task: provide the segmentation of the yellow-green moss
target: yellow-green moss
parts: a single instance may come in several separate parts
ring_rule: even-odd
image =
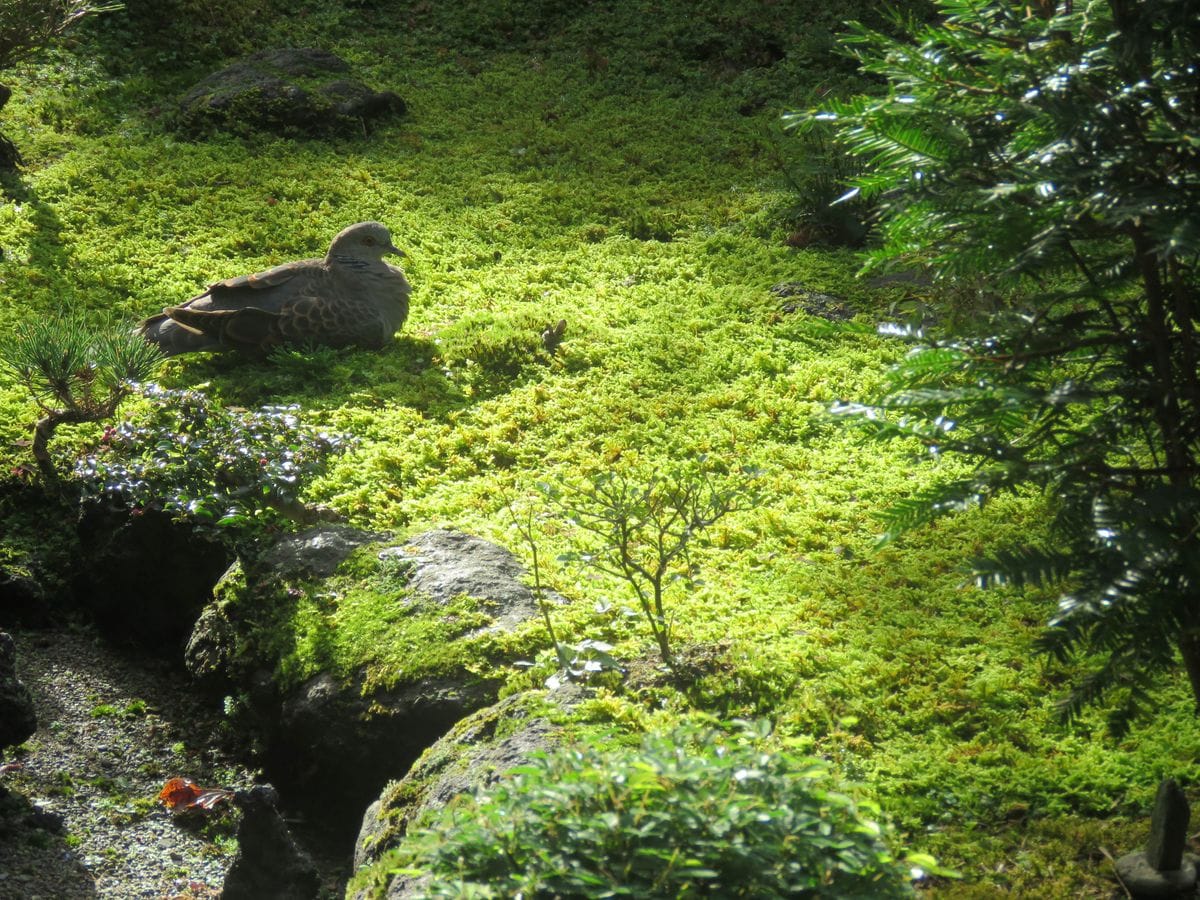
[[[121,57],[125,80],[113,81],[87,45],[10,74],[15,93],[0,124],[26,156],[20,198],[0,204],[0,331],[22,318],[69,308],[128,323],[195,294],[213,280],[324,252],[331,236],[354,220],[379,218],[392,228],[414,287],[411,317],[396,347],[379,354],[344,351],[280,364],[197,357],[170,361],[162,378],[241,406],[299,402],[310,419],[360,438],[309,493],[362,527],[410,533],[442,525],[476,533],[532,556],[504,510],[507,498],[538,500],[533,486],[631,463],[650,468],[693,455],[762,469],[766,503],[726,518],[694,547],[704,584],[667,596],[679,644],[727,642],[728,671],[707,678],[699,697],[717,716],[764,715],[872,788],[918,849],[929,847],[987,891],[1018,883],[1026,895],[1092,890],[1095,875],[1053,825],[1080,822],[1079,841],[1100,841],[1105,823],[1139,823],[1161,774],[1200,784],[1200,732],[1183,683],[1165,684],[1155,698],[1161,714],[1120,744],[1105,739],[1100,715],[1062,727],[1053,703],[1076,668],[1043,663],[1032,644],[1055,604],[1047,593],[977,592],[960,565],[1007,535],[1037,531],[1038,499],[1014,498],[872,551],[878,509],[955,468],[903,445],[869,446],[822,415],[829,401],[865,397],[902,348],[869,334],[832,334],[769,290],[782,281],[839,296],[867,327],[904,296],[855,279],[857,260],[849,251],[787,244],[795,198],[782,167],[791,152],[777,115],[816,86],[841,88],[844,76],[824,51],[833,13],[810,5],[767,3],[592,4],[560,17],[562,4],[424,4],[400,27],[380,4],[314,4],[311,14],[255,24],[255,42],[322,43],[354,63],[366,82],[404,95],[411,114],[361,137],[324,142],[261,137],[184,143],[159,130],[152,110],[198,79],[215,49],[149,74],[134,47]],[[304,584],[260,608],[264,645],[285,679],[367,666],[380,684],[461,665],[526,686],[549,672],[510,672],[498,660],[535,656],[548,645],[536,621],[510,638],[443,639],[476,627],[485,611],[465,600],[437,610],[414,604],[358,562],[323,588]],[[636,605],[622,581],[556,562],[578,544],[571,527],[550,517],[535,526],[543,579],[571,600],[551,611],[563,639],[605,638],[625,660],[647,653],[648,636],[620,607]],[[0,374],[0,472],[28,463],[27,430],[34,407]],[[628,726],[681,711],[686,698],[633,693],[593,703],[592,714]],[[737,64],[748,36],[783,16],[788,58],[776,67]],[[565,339],[552,357],[541,348],[538,328],[566,318]]]

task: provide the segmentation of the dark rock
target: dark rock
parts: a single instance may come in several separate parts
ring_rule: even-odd
[[[1184,850],[1188,837],[1190,810],[1186,797],[1176,782],[1169,778],[1163,780],[1158,790],[1151,820],[1151,833],[1145,852],[1148,863],[1158,871],[1170,871],[1179,869],[1182,863]]]
[[[114,639],[136,643],[146,649],[175,656],[188,638],[201,611],[210,600],[214,586],[232,562],[230,551],[217,541],[200,536],[189,526],[173,521],[167,513],[150,511],[134,516],[124,509],[91,507],[79,521],[80,559],[73,587],[77,602],[93,615],[98,626]]]
[[[201,80],[180,101],[179,123],[184,131],[195,134],[216,130],[249,131],[265,130],[285,134],[316,135],[339,131],[361,132],[366,121],[406,112],[405,102],[393,92],[377,92],[358,81],[345,77],[350,65],[334,54],[320,49],[278,49],[258,52]]]
[[[237,643],[236,627],[227,617],[218,605],[212,604],[205,607],[196,621],[184,651],[184,665],[193,677],[211,687],[225,689],[231,682],[229,676],[233,661],[232,656]]]
[[[0,627],[44,627],[50,620],[50,610],[46,591],[36,579],[25,574],[0,567]]]
[[[800,312],[834,321],[844,321],[853,318],[855,312],[841,299],[829,294],[811,290],[798,282],[785,282],[774,285],[770,290],[775,295],[788,301],[781,308],[782,313],[791,313]]]
[[[298,846],[276,808],[277,792],[269,785],[259,785],[248,791],[239,791],[235,796],[235,802],[242,810],[243,818],[238,830],[238,851],[225,878],[222,896],[225,900],[308,900],[317,896],[320,889],[319,874],[311,858]]]
[[[1175,781],[1169,778],[1163,780],[1158,790],[1151,818],[1151,833],[1145,850],[1127,854],[1116,861],[1117,872],[1127,891],[1135,898],[1171,897],[1194,892],[1197,881],[1196,858],[1183,852],[1187,842],[1190,811],[1186,797]]]
[[[1117,872],[1129,895],[1137,900],[1194,895],[1197,880],[1196,859],[1189,854],[1182,859],[1180,868],[1172,871],[1159,871],[1150,864],[1144,851],[1138,851],[1118,858],[1115,865]]]
[[[397,846],[409,830],[426,815],[436,813],[456,796],[494,783],[506,772],[529,761],[533,753],[553,748],[560,732],[547,715],[555,706],[566,709],[587,695],[581,687],[574,685],[552,693],[534,692],[509,697],[466,718],[425,751],[401,780],[390,783],[364,814],[355,848],[354,869],[375,864],[385,852]],[[381,875],[389,880],[386,896],[391,900],[421,896],[421,882],[407,875]],[[355,900],[366,900],[367,894],[360,894]]]
[[[332,821],[343,816],[357,818],[387,780],[398,776],[431,744],[469,713],[495,700],[499,682],[465,678],[426,679],[402,688],[364,692],[361,677],[345,682],[325,673],[307,682],[285,699],[263,765],[280,784],[303,794],[305,805],[322,809]]]
[[[31,694],[17,676],[15,643],[9,634],[0,631],[0,749],[22,743],[37,730],[36,716]]]

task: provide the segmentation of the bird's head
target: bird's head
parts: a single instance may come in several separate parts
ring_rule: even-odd
[[[330,246],[328,257],[346,257],[363,260],[381,260],[385,254],[405,255],[393,244],[389,230],[379,222],[367,221],[349,226],[336,235]]]

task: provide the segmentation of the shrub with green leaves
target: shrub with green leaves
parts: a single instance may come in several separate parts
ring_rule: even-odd
[[[765,747],[770,726],[757,722],[732,735],[692,724],[665,735],[649,735],[638,748],[595,742],[542,755],[468,801],[449,808],[431,828],[416,833],[394,855],[402,872],[429,876],[421,896],[436,897],[772,897],[883,898],[911,896],[907,866],[936,867],[931,859],[912,857],[903,866],[886,847],[874,805],[852,799],[832,780],[824,762]]]
[[[89,496],[115,498],[132,508],[164,509],[198,526],[236,535],[287,519],[308,521],[321,513],[303,505],[299,497],[307,479],[323,471],[329,457],[346,449],[347,437],[328,433],[300,422],[296,406],[264,407],[256,411],[222,408],[198,391],[168,390],[151,384],[142,390],[151,407],[148,416],[107,429],[98,450],[80,461],[75,470]]]
[[[1105,0],[1032,6],[940,0],[940,20],[924,25],[899,22],[900,38],[857,25],[846,39],[864,69],[888,85],[879,95],[832,102],[792,120],[802,130],[832,127],[841,143],[868,164],[852,186],[879,204],[881,241],[871,263],[924,268],[949,286],[986,278],[999,300],[997,313],[979,317],[965,333],[938,340],[914,331],[914,351],[893,371],[889,389],[871,403],[841,408],[879,438],[914,438],[936,451],[974,462],[975,471],[929,490],[900,507],[888,522],[893,533],[1010,492],[1042,491],[1054,513],[1048,542],[999,548],[974,564],[980,583],[1054,584],[1063,594],[1042,641],[1045,651],[1093,666],[1063,707],[1069,715],[1102,696],[1117,700],[1110,724],[1119,732],[1146,702],[1155,677],[1182,662],[1200,704],[1200,329],[1200,163],[1195,136],[1200,126],[1200,10],[1188,0]]]

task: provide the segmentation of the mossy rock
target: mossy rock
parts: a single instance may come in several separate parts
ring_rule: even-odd
[[[181,132],[196,137],[216,130],[243,133],[266,131],[289,136],[321,136],[341,132],[360,133],[368,121],[406,112],[406,103],[392,91],[376,91],[349,76],[350,65],[331,52],[317,49],[279,49],[260,51],[199,81],[180,101],[177,122]]]
[[[533,754],[554,748],[563,730],[556,722],[585,695],[585,690],[575,684],[554,692],[534,691],[512,695],[469,716],[424,752],[402,779],[389,783],[365,814],[355,847],[354,864],[357,873],[346,894],[359,900],[415,896],[419,886],[409,876],[395,875],[387,853],[398,846],[411,827],[417,827],[426,816],[432,816],[458,796],[490,784],[515,767],[528,763]]]
[[[193,674],[232,698],[263,746],[263,767],[280,789],[318,802],[324,815],[356,820],[387,779],[399,777],[424,750],[469,713],[495,702],[509,664],[534,652],[542,641],[533,594],[522,582],[523,567],[507,550],[480,538],[443,529],[400,540],[333,525],[286,537],[254,562],[234,564],[218,586],[189,643],[185,661]]]

